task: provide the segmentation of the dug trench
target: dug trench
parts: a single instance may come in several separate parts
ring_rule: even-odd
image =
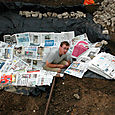
[[[115,111],[114,107],[115,107],[114,103],[115,101],[115,82],[110,80],[93,78],[84,78],[80,79],[72,76],[66,75],[65,76],[65,80],[64,80],[60,78],[56,78],[56,81],[51,99],[51,100],[48,111],[48,115],[114,115]],[[43,91],[42,95],[37,96],[37,97],[21,95],[22,94],[15,94],[10,92],[0,91],[0,114],[3,115],[44,115],[44,113],[46,106],[48,98],[47,97],[47,93]],[[46,0],[42,1],[33,1],[41,4],[54,5],[61,5],[59,4],[72,5],[78,4],[82,1],[80,0],[49,0],[50,1]],[[111,39],[108,44],[108,48],[110,48],[113,55],[115,55],[115,33],[110,32]],[[31,2],[29,0],[25,0],[27,2]],[[92,6],[91,9],[89,8],[88,10],[92,10]],[[100,2],[103,0],[97,0]]]

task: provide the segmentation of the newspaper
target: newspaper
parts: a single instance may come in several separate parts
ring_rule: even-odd
[[[99,53],[100,49],[100,46],[99,48],[91,47],[90,48],[79,56],[78,57],[77,59],[80,60],[78,59],[82,57],[80,56],[82,56],[92,59]]]
[[[57,73],[58,72],[54,72],[48,71],[48,72],[44,70],[40,70],[39,72],[23,73],[18,73],[16,79],[16,84],[14,85],[20,86],[35,87],[37,84],[37,86],[48,85],[50,86],[52,82],[53,78],[53,75],[54,77]]]
[[[115,56],[112,55],[108,53],[102,52],[103,53],[99,53],[96,57],[92,58],[94,59],[90,61],[88,68],[90,70],[97,73],[98,74],[99,74],[108,79],[115,79]]]

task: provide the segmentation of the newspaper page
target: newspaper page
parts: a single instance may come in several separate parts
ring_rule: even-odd
[[[24,33],[14,34],[16,38],[17,44],[19,46],[29,46],[30,44],[30,37],[28,32],[26,33]]]
[[[38,74],[36,73],[22,73],[18,74],[18,75],[16,79],[16,85],[19,86],[33,87],[35,87],[37,83],[36,84]]]
[[[87,70],[87,65],[88,67],[87,63],[81,62],[76,62],[76,61],[72,63],[64,72],[65,73],[79,78],[82,78],[84,74]]]
[[[97,71],[98,70],[96,73],[99,74],[99,73],[105,77],[105,78],[110,79],[115,79],[115,56],[112,55],[108,53],[103,52],[99,54],[98,54],[90,63],[88,68],[92,71],[95,71],[95,67]]]
[[[4,35],[3,38],[5,43],[9,43],[7,44],[11,45],[18,43],[16,41],[16,36],[14,35]]]
[[[68,52],[71,54],[72,54],[73,59],[74,58],[78,58],[77,57],[84,52],[89,48],[90,48],[91,44],[91,42],[89,41],[87,36],[86,33],[85,34],[79,35],[75,37],[71,40],[71,46]]]
[[[52,82],[53,78],[53,76],[56,76],[57,72],[48,71],[44,70],[40,70],[40,74],[38,74],[37,85],[40,86],[45,85],[49,85],[50,86]]]

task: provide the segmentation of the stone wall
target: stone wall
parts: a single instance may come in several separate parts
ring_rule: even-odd
[[[93,19],[95,23],[99,23],[100,24],[104,27],[106,28],[104,29],[108,29],[112,32],[115,32],[115,0],[103,0],[105,1],[101,2],[101,5],[97,11],[93,13],[94,17]]]

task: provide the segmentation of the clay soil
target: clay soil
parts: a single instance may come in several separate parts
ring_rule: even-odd
[[[65,80],[64,80],[60,78],[56,78],[56,81],[51,100],[48,111],[48,115],[114,115],[115,113],[115,86],[115,81],[106,80],[102,79],[90,78],[84,78],[80,79],[72,76],[66,75],[65,76]],[[46,91],[45,93],[44,91],[41,96],[34,97],[32,96],[26,96],[19,94],[9,93],[11,92],[0,91],[0,115],[44,115],[44,113],[46,106],[47,100],[48,100]],[[115,55],[115,33],[111,33],[111,40],[108,45],[108,46],[111,50],[113,55]],[[71,1],[74,4],[80,0],[67,0],[67,1]],[[59,2],[67,3],[66,1],[66,0],[59,0]],[[73,94],[77,94],[78,96],[76,99]],[[46,3],[50,2],[53,4],[52,0],[50,0]],[[58,3],[58,0],[54,0],[56,2]],[[46,1],[48,0],[43,0]]]

